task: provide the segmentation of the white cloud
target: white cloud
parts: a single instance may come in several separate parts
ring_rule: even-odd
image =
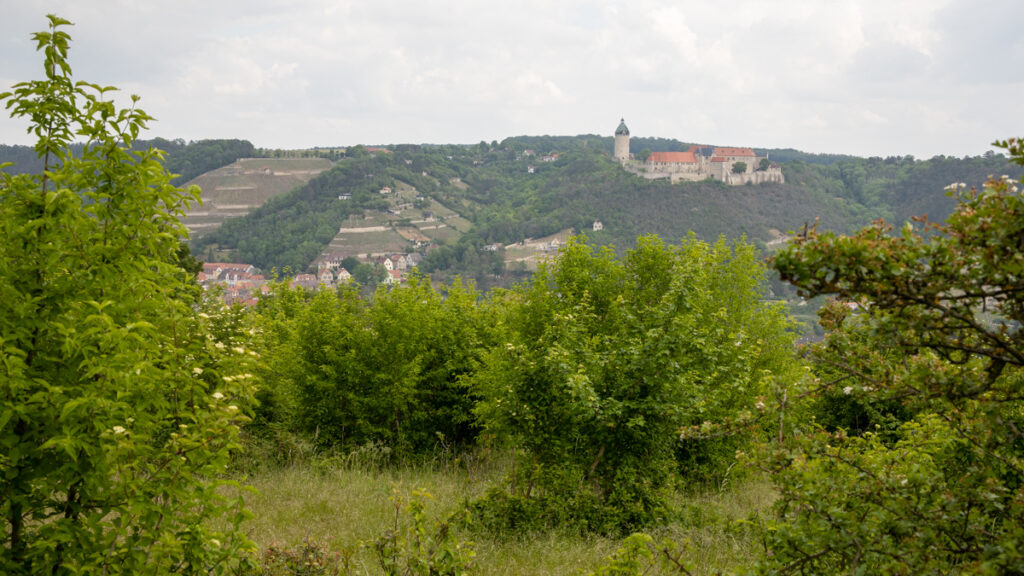
[[[825,1],[785,0],[681,4],[667,0],[580,0],[489,3],[457,0],[364,2],[323,0],[175,1],[84,3],[67,0],[30,0],[7,7],[0,28],[0,80],[6,84],[36,76],[39,64],[28,35],[45,26],[44,13],[55,12],[74,21],[72,61],[77,76],[142,94],[144,109],[159,118],[153,134],[182,138],[240,137],[265,147],[404,142],[474,142],[524,134],[610,133],[623,115],[636,134],[736,145],[794,147],[813,151],[887,155],[978,154],[995,138],[1014,135],[1024,121],[1017,97],[1023,84],[1014,72],[1024,67],[1024,42],[1014,27],[1024,16],[1024,6],[1015,0],[849,0]],[[0,142],[24,143],[24,124],[0,119]]]

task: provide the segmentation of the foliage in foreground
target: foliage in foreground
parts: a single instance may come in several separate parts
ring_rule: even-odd
[[[305,535],[292,545],[277,543],[269,545],[243,574],[251,576],[342,576],[373,573],[394,576],[464,575],[479,574],[580,573],[576,565],[591,566],[588,576],[611,575],[627,576],[707,573],[707,567],[694,558],[699,555],[688,540],[681,547],[667,539],[658,544],[650,535],[637,533],[623,539],[612,553],[596,554],[597,549],[608,549],[608,543],[594,545],[589,541],[535,534],[525,538],[501,538],[499,542],[476,543],[468,539],[474,533],[463,508],[459,507],[451,514],[444,512],[453,502],[434,501],[430,493],[415,489],[409,496],[393,485],[389,506],[385,505],[383,528],[367,533],[358,528],[359,540],[335,537],[328,533],[311,533],[305,528],[294,530]],[[552,564],[555,559],[521,558],[524,553],[566,559],[565,551],[577,565]],[[366,518],[365,512],[353,514],[367,524],[382,526],[377,521]],[[495,547],[512,553],[517,561],[512,562]],[[713,560],[721,563],[726,558],[718,557]],[[310,497],[323,499],[322,493]]]
[[[774,263],[784,277],[808,295],[833,294],[843,301],[825,309],[826,340],[812,351],[812,358],[840,377],[821,384],[821,391],[863,399],[865,404],[893,403],[906,407],[905,421],[857,436],[827,429],[802,435],[787,449],[772,453],[764,464],[773,474],[781,492],[778,522],[766,533],[771,554],[759,567],[763,573],[962,573],[1006,574],[1024,572],[1024,350],[1024,201],[1016,185],[1005,177],[990,180],[982,190],[952,189],[960,201],[956,211],[943,225],[920,219],[920,229],[908,223],[896,236],[881,222],[847,238],[812,231],[795,246],[779,253]],[[1018,139],[1002,143],[1016,163],[1024,165],[1024,152]]]
[[[418,277],[399,289],[379,290],[370,303],[348,288],[311,294],[279,285],[257,308],[263,354],[261,403],[250,431],[265,440],[259,445],[277,444],[294,454],[296,434],[333,453],[426,456],[479,443],[514,447],[520,454],[508,484],[473,506],[480,522],[490,528],[524,531],[558,525],[576,530],[620,532],[668,515],[665,498],[676,477],[698,482],[720,479],[735,462],[735,450],[759,435],[755,406],[760,398],[792,378],[794,334],[781,308],[761,301],[764,271],[752,246],[744,242],[707,244],[692,237],[672,247],[651,236],[621,259],[610,249],[597,250],[583,239],[575,239],[528,284],[484,301],[458,283],[440,290]],[[679,437],[682,427],[711,428],[712,422],[730,434]]]
[[[476,291],[457,283],[440,293],[426,280],[414,277],[402,289],[379,289],[370,303],[361,299],[356,289],[347,288],[310,294],[278,284],[273,297],[261,300],[258,310],[264,363],[263,378],[268,384],[261,393],[262,406],[257,413],[257,424],[263,427],[284,426],[313,439],[322,448],[345,451],[378,444],[402,456],[427,455],[439,447],[471,445],[478,430],[471,417],[475,399],[459,380],[472,369],[488,337],[487,321],[476,303]]]
[[[391,499],[394,506],[393,524],[369,542],[361,542],[359,547],[371,550],[381,573],[387,576],[467,576],[475,572],[473,562],[473,543],[462,539],[456,534],[457,526],[466,522],[455,518],[431,522],[427,520],[426,503],[433,496],[423,491],[414,491],[407,503],[395,487]],[[265,550],[256,564],[247,568],[245,574],[253,576],[345,576],[366,573],[366,567],[353,560],[354,550],[332,551],[326,544],[308,538],[299,546],[272,546]]]
[[[238,528],[244,516],[240,499],[219,480],[236,440],[248,391],[245,362],[229,329],[214,341],[215,319],[199,313],[199,291],[182,265],[180,239],[187,233],[178,219],[194,194],[171,186],[157,150],[132,151],[131,144],[150,117],[134,107],[120,110],[104,98],[111,89],[73,81],[67,59],[70,36],[60,28],[70,23],[51,15],[49,31],[33,36],[45,58],[45,80],[20,83],[0,96],[14,117],[27,118],[46,171],[38,175],[0,173],[0,513],[3,518],[0,571],[5,574],[105,574],[223,573],[236,566],[249,544]],[[83,138],[86,144],[72,152],[71,139]]]
[[[611,249],[598,250],[579,239],[572,240],[554,261],[542,266],[529,285],[506,295],[495,306],[505,342],[491,349],[470,380],[482,399],[476,409],[487,430],[509,439],[523,451],[507,487],[497,488],[476,507],[485,524],[524,531],[550,525],[574,526],[585,531],[618,531],[647,523],[667,514],[665,495],[675,475],[698,480],[722,473],[732,461],[736,446],[755,438],[754,404],[793,368],[793,335],[781,310],[760,300],[763,272],[752,246],[743,242],[707,244],[692,237],[673,247],[649,236],[619,260]],[[679,429],[693,425],[709,427],[713,421],[743,431],[730,437],[679,440]]]
[[[672,574],[690,575],[691,573],[684,560],[685,550],[679,551],[673,542],[665,542],[659,545],[648,534],[634,533],[625,539],[621,548],[608,558],[606,564],[587,574],[587,576],[652,576]]]

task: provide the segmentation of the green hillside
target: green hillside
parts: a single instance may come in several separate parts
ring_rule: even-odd
[[[444,158],[424,158],[423,154],[416,155],[415,161],[407,153],[389,152],[375,153],[356,147],[342,160],[304,185],[288,193],[276,196],[244,217],[228,220],[222,226],[192,242],[199,255],[230,253],[234,258],[267,269],[303,271],[333,244],[337,250],[360,254],[401,251],[415,242],[398,232],[412,228],[415,220],[425,220],[424,212],[435,206],[434,213],[446,217],[455,215],[442,201],[459,189],[449,181],[458,176],[444,168]],[[338,232],[344,227],[361,231],[348,234]],[[438,175],[424,175],[427,165]],[[389,194],[380,194],[386,188],[400,191]],[[436,234],[451,242],[450,234]],[[424,231],[432,227],[424,224]]]
[[[792,150],[759,150],[781,163],[787,183],[729,187],[712,181],[673,184],[649,180],[627,173],[610,158],[611,138],[590,135],[574,137],[515,137],[496,143],[467,146],[394,146],[385,150],[349,149],[336,165],[299,188],[279,196],[247,216],[235,219],[195,241],[196,252],[222,250],[262,268],[305,270],[323,253],[361,255],[421,249],[424,244],[434,244],[420,268],[443,277],[458,273],[492,284],[511,282],[500,253],[502,246],[573,230],[586,232],[594,242],[628,249],[639,235],[655,233],[671,241],[693,232],[701,239],[744,236],[764,246],[783,233],[817,221],[825,228],[848,233],[879,217],[898,222],[923,212],[938,220],[947,216],[955,202],[943,189],[953,181],[979,185],[989,174],[1020,174],[999,154],[959,159],[942,157],[921,161],[908,157],[872,158],[809,154]],[[673,140],[636,138],[633,148],[685,149],[689,144]],[[593,231],[595,220],[603,223],[603,230]]]

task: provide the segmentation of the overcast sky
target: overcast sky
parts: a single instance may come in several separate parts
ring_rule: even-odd
[[[45,13],[55,13],[74,22],[70,60],[77,79],[118,87],[142,97],[141,107],[158,119],[147,135],[189,139],[242,138],[267,148],[413,143],[473,143],[520,135],[611,134],[623,117],[634,136],[653,136],[720,145],[795,148],[811,152],[917,156],[982,154],[994,139],[1024,135],[1024,0],[745,0],[698,2],[691,0],[487,0],[0,0],[0,91],[19,81],[41,78],[41,62],[29,35],[46,27]],[[30,144],[25,123],[5,116],[0,117],[0,144]]]

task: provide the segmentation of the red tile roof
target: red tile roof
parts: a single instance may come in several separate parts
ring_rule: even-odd
[[[697,161],[694,153],[692,150],[687,152],[652,152],[648,158],[648,163],[696,163]]]
[[[756,155],[751,148],[740,148],[726,147],[720,148],[716,147],[714,150],[714,156],[728,156],[735,157],[739,156],[748,157],[755,157]]]

